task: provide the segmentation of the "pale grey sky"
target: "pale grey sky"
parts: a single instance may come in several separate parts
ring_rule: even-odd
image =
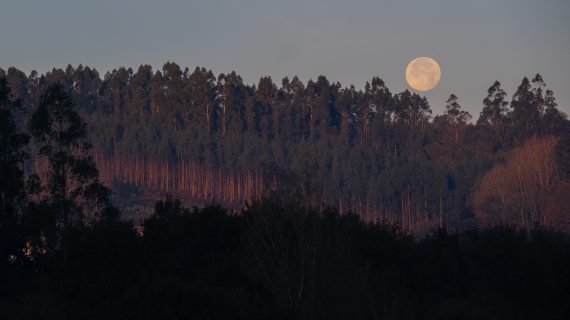
[[[256,83],[261,76],[270,75],[279,85],[282,77],[297,75],[304,81],[324,75],[331,81],[339,81],[343,86],[356,85],[359,89],[374,76],[381,76],[393,93],[407,89],[404,74],[407,63],[417,56],[431,56],[441,64],[443,75],[440,85],[426,95],[435,113],[442,113],[448,94],[455,93],[464,107],[477,117],[488,87],[497,79],[511,96],[523,77],[541,73],[548,87],[554,91],[562,111],[570,113],[570,2],[566,0],[431,0],[375,0],[291,0],[283,1],[261,0],[158,1],[140,0],[0,0],[0,67],[16,66],[27,73],[33,69],[43,73],[51,68],[82,64],[94,67],[102,74],[119,66],[136,67],[141,64],[150,64],[157,68],[167,61],[173,61],[184,67],[204,66],[218,74],[235,70],[249,83]]]

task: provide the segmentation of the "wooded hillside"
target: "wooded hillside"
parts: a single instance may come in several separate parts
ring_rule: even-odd
[[[101,76],[96,70],[83,66],[55,69],[43,75],[32,72],[29,76],[14,68],[4,71],[15,99],[19,99],[28,115],[39,101],[41,94],[50,83],[63,83],[86,122],[89,140],[94,146],[93,152],[104,181],[117,191],[118,196],[144,194],[160,195],[171,193],[192,202],[220,202],[239,209],[247,201],[263,196],[294,197],[316,204],[338,206],[341,211],[356,210],[367,220],[387,220],[400,222],[408,231],[426,225],[457,227],[474,222],[475,211],[483,209],[481,196],[489,186],[489,178],[481,179],[496,165],[502,165],[529,141],[548,141],[552,144],[568,144],[569,121],[558,109],[553,92],[547,89],[541,76],[523,80],[511,99],[498,82],[493,82],[487,93],[481,94],[482,108],[479,115],[470,115],[461,105],[461,99],[451,93],[444,114],[434,116],[427,99],[409,91],[392,93],[380,78],[373,78],[362,90],[342,86],[322,76],[305,84],[297,78],[284,78],[278,86],[270,77],[262,77],[257,85],[246,85],[235,72],[216,76],[205,68],[185,69],[170,61],[158,71],[145,64],[136,70],[120,68]],[[544,209],[554,206],[543,201],[528,223],[541,223]],[[551,175],[558,176],[568,157],[567,152],[556,164],[552,163]],[[496,169],[488,173],[502,179],[502,174]],[[537,192],[548,192],[540,187]]]

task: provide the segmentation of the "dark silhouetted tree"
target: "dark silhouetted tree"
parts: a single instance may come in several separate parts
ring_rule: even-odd
[[[86,139],[86,128],[85,124],[79,115],[73,108],[73,102],[62,85],[56,84],[50,86],[43,95],[40,103],[30,120],[31,133],[39,148],[39,155],[49,160],[49,169],[46,175],[46,194],[45,201],[56,211],[59,228],[59,234],[64,255],[64,264],[67,256],[68,237],[71,229],[75,226],[83,224],[86,220],[97,219],[98,210],[104,207],[107,203],[110,191],[99,182],[98,171],[92,158],[88,153],[90,146]]]
[[[458,143],[461,137],[461,133],[463,132],[469,121],[472,117],[467,111],[462,110],[462,108],[458,102],[457,95],[451,94],[449,98],[446,102],[446,111],[444,115],[445,125],[447,128],[452,139],[456,143]]]
[[[19,101],[14,101],[10,99],[10,89],[8,88],[6,78],[0,76],[0,202],[1,200],[0,209],[0,225],[3,225],[8,217],[13,214],[16,209],[16,202],[23,196],[24,188],[24,175],[21,167],[26,157],[23,147],[28,143],[28,136],[19,131],[14,118],[14,114],[20,107]]]
[[[513,136],[519,141],[535,135],[541,119],[541,114],[537,102],[533,93],[531,83],[525,76],[516,91],[511,102],[512,112]]]
[[[14,255],[18,256],[22,245],[22,240],[18,233],[18,221],[25,195],[24,173],[21,168],[26,157],[23,147],[28,143],[28,136],[20,132],[16,124],[14,115],[20,107],[19,100],[15,101],[10,98],[11,94],[5,77],[0,76],[0,273],[5,272],[2,267],[6,264],[10,255]],[[4,277],[0,275],[0,280],[3,284]],[[2,289],[0,289],[0,295],[2,295]]]
[[[505,99],[507,95],[505,91],[502,89],[499,81],[496,81],[488,90],[488,95],[483,101],[484,106],[480,114],[477,124],[490,127],[493,131],[499,142],[499,143],[504,144],[504,137],[508,119],[508,103]]]

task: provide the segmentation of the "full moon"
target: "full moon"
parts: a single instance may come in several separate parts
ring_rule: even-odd
[[[419,57],[412,60],[408,65],[406,69],[406,80],[410,87],[417,91],[428,91],[434,88],[439,82],[441,78],[441,70],[439,65],[434,59],[427,57]]]

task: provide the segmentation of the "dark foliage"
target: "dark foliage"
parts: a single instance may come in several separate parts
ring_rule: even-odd
[[[155,215],[144,223],[144,235],[137,235],[127,223],[112,222],[74,230],[68,268],[63,271],[56,262],[58,254],[32,269],[27,266],[35,261],[22,261],[17,267],[19,288],[0,300],[4,319],[66,318],[95,319],[432,319],[561,319],[569,313],[570,259],[570,242],[565,235],[536,228],[529,239],[525,233],[506,227],[449,234],[443,230],[435,231],[419,241],[404,234],[396,226],[364,223],[355,215],[340,215],[333,209],[318,210],[294,204],[281,204],[269,201],[253,204],[238,215],[218,206],[190,209],[182,207],[176,200],[168,199],[157,203]]]

